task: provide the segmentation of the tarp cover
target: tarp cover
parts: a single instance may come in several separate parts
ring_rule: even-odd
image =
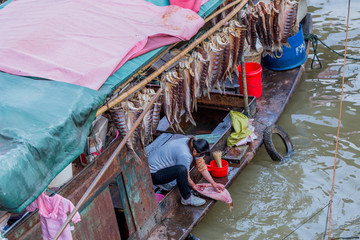
[[[112,73],[124,64],[127,60],[162,46],[189,39],[203,26],[204,20],[193,11],[176,6],[157,6],[143,0],[129,0],[125,1],[109,0],[90,1],[86,0],[17,0],[3,8],[0,17],[0,22],[5,24],[0,24],[0,54],[1,58],[0,65],[0,70],[9,73],[22,76],[33,76],[80,85],[98,90]]]
[[[0,210],[15,212],[20,212],[40,195],[53,178],[78,156],[84,149],[85,139],[88,134],[91,123],[94,119],[96,110],[114,90],[166,48],[162,47],[128,61],[107,79],[103,86],[97,91],[81,86],[61,82],[41,80],[13,75],[0,72],[0,86],[2,91],[0,98]],[[217,0],[211,0],[200,8],[199,16],[207,16],[222,3]],[[148,0],[162,6],[168,5],[168,0]],[[5,5],[9,6],[16,1],[9,0],[4,4],[0,5],[1,14]],[[19,21],[23,21],[21,16],[17,15]]]
[[[0,175],[0,205],[3,210],[14,211],[22,204],[24,208],[35,199],[28,196],[39,195],[46,185],[66,166],[73,160],[75,156],[79,156],[83,151],[86,138],[97,108],[103,101],[96,91],[83,87],[74,88],[71,84],[49,81],[36,81],[0,72],[0,84],[2,91],[0,95]]]

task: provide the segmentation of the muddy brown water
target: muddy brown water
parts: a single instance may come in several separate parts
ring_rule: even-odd
[[[219,201],[191,233],[202,240],[221,239],[284,239],[323,239],[326,224],[327,208],[323,208],[329,203],[331,189],[341,91],[341,84],[343,68],[343,58],[331,52],[319,43],[318,50],[323,69],[311,69],[310,65],[313,52],[311,49],[304,76],[278,123],[291,137],[296,153],[289,162],[274,163],[267,154],[263,145],[256,156],[235,181],[229,189],[234,202],[233,212],[229,213],[228,205]],[[360,62],[355,60],[346,60],[344,92],[338,150],[333,204],[332,237],[360,237],[360,108],[360,79],[359,74]],[[340,53],[344,54],[347,7],[348,0],[308,0],[308,12],[312,13],[314,33],[329,46]],[[360,58],[360,1],[351,0],[351,5],[347,53],[349,57]],[[319,210],[319,214],[310,219]],[[289,237],[285,237],[296,229]]]

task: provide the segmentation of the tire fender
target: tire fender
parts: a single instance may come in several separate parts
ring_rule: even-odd
[[[273,161],[281,161],[292,156],[294,154],[294,150],[293,145],[287,133],[279,126],[275,124],[273,124],[265,129],[263,136],[264,138],[264,144],[267,152]],[[277,152],[272,140],[272,134],[276,134],[279,135],[286,147],[286,155],[284,156]]]

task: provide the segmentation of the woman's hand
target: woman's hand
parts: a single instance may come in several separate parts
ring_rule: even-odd
[[[202,188],[201,184],[194,184],[192,187],[193,189],[199,192],[202,191],[203,187]]]
[[[220,193],[221,192],[225,190],[225,186],[222,184],[214,182],[212,185],[212,186],[216,191]]]

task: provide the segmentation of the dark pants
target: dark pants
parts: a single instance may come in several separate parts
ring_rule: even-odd
[[[160,170],[155,173],[151,173],[152,180],[154,185],[156,185],[168,183],[176,179],[178,187],[180,191],[181,195],[184,199],[188,199],[190,197],[191,193],[190,188],[188,184],[188,172],[185,166],[181,165],[176,165],[171,167],[165,168]]]

